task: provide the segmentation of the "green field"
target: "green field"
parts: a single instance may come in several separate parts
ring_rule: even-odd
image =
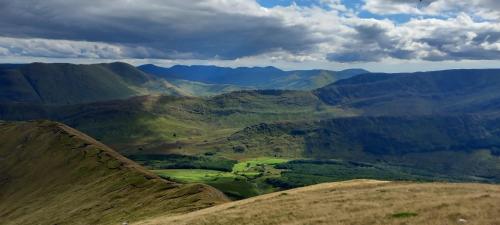
[[[203,183],[215,187],[234,199],[241,199],[271,192],[321,183],[359,179],[401,180],[414,181],[463,181],[471,178],[445,175],[432,171],[398,166],[382,163],[369,163],[341,160],[290,159],[267,157],[262,157],[237,161],[208,156],[199,157],[189,156],[172,155],[163,157],[155,156],[143,157],[137,161],[150,168],[155,173],[167,179],[183,183]],[[158,165],[173,169],[154,169]],[[232,165],[231,169],[227,168]]]
[[[280,176],[281,171],[275,168],[274,166],[289,161],[286,159],[264,157],[253,159],[245,160],[235,164],[234,165],[231,172],[221,171],[222,170],[192,169],[169,169],[151,170],[155,173],[164,178],[175,181],[185,183],[203,183],[208,184],[217,188],[233,198],[238,199],[250,197],[279,190],[275,187],[274,187],[266,182],[268,178]],[[202,162],[209,162],[208,159]]]
[[[214,170],[192,169],[168,169],[166,170],[152,170],[154,172],[162,177],[166,178],[185,183],[205,183],[224,182],[228,180],[236,180],[239,176],[230,172],[225,172]]]
[[[178,182],[185,183],[202,183],[210,185],[220,190],[233,199],[239,199],[246,198],[262,194],[262,190],[259,190],[259,186],[254,182],[243,176],[235,174],[231,172],[225,172],[214,170],[186,169],[168,169],[166,170],[153,170],[153,172],[164,178]]]
[[[260,158],[252,159],[243,161],[238,163],[233,166],[232,173],[244,176],[248,178],[255,178],[263,176],[279,176],[281,171],[276,170],[274,166],[288,161],[290,160],[279,158],[262,157]]]

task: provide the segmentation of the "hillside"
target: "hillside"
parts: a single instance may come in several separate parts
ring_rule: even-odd
[[[236,91],[245,90],[249,90],[253,87],[245,87],[233,85],[225,84],[210,84],[194,81],[185,80],[177,79],[169,79],[168,82],[174,85],[180,89],[184,93],[189,96],[198,96],[203,97],[208,96],[208,97]]]
[[[167,142],[194,144],[199,141],[209,140],[226,135],[229,135],[239,129],[264,121],[298,120],[327,117],[333,115],[340,116],[353,114],[347,110],[343,110],[324,104],[314,95],[309,92],[289,91],[240,91],[207,98],[180,97],[168,96],[144,96],[127,99],[84,104],[53,107],[33,104],[0,104],[0,119],[13,120],[41,119],[46,118],[62,122],[85,132],[120,150],[125,150],[124,145],[141,145],[133,148],[148,148],[143,145],[154,145]],[[173,138],[173,133],[178,134]]]
[[[340,118],[310,122],[302,122],[261,124],[248,127],[231,135],[223,148],[229,151],[234,146],[244,146],[245,152],[240,154],[256,156],[261,155],[279,155],[283,157],[296,157],[297,151],[303,158],[328,159],[341,159],[367,163],[376,165],[360,165],[364,167],[397,166],[405,168],[392,168],[392,171],[406,171],[410,174],[437,177],[445,175],[450,179],[479,181],[500,183],[500,136],[497,130],[499,120],[486,119],[475,116],[414,116],[412,117],[362,117]],[[339,176],[334,171],[330,171],[325,168],[334,168],[335,163],[320,161],[301,161],[281,167],[289,170],[290,179],[294,179],[298,176],[313,175],[333,179]],[[372,178],[377,174],[356,174],[361,177]],[[279,182],[288,182],[286,177]]]
[[[339,81],[319,89],[314,92],[318,97],[328,104],[360,109],[369,115],[403,115],[453,113],[484,113],[497,115],[500,107],[500,69],[483,69],[481,70],[453,70],[397,74],[366,74]]]
[[[203,210],[172,217],[160,217],[138,222],[133,225],[165,225],[169,224],[184,225],[198,225],[206,224],[229,225],[235,224],[248,225],[264,225],[273,224],[277,225],[292,224],[373,224],[381,225],[412,224],[451,224],[496,225],[500,224],[498,217],[500,210],[500,186],[496,185],[471,184],[417,183],[388,182],[369,180],[355,180],[346,182],[334,183],[328,183],[269,194],[235,202],[228,203]]]
[[[0,122],[0,203],[0,220],[2,225],[70,224],[119,224],[125,221],[132,221],[153,216],[179,214],[215,205],[226,201],[225,197],[218,191],[208,186],[196,184],[184,185],[164,180],[149,172],[111,149],[80,132],[59,123],[44,121],[32,122]]]
[[[6,65],[0,66],[0,102],[5,103],[55,104],[62,105],[84,103],[127,98],[133,96],[149,94],[158,94],[185,95],[180,89],[166,81],[144,73],[132,66],[124,63],[98,64],[89,65],[59,64],[31,63],[33,64],[15,65]]]
[[[368,71],[360,69],[353,69],[341,71],[317,70],[307,70],[285,71],[272,67],[246,67],[232,68],[212,66],[186,66],[178,65],[168,68],[159,67],[151,64],[148,64],[137,67],[146,73],[152,74],[166,79],[170,81],[177,80],[184,80],[200,82],[208,84],[228,84],[238,86],[243,89],[271,89],[294,90],[311,90],[322,87],[326,85],[341,79],[345,79],[360,74],[368,73]]]
[[[132,158],[163,176],[182,182],[199,181],[214,185],[235,198],[243,198],[271,191],[320,183],[362,178],[366,179],[426,181],[447,181],[500,183],[500,136],[498,132],[498,108],[494,103],[500,87],[495,70],[474,70],[464,75],[463,70],[454,70],[402,75],[390,74],[362,75],[342,80],[314,92],[281,90],[238,91],[206,98],[169,96],[141,96],[132,98],[64,106],[54,106],[39,104],[0,104],[0,118],[7,120],[21,120],[43,118],[60,121],[87,133]],[[242,176],[239,169],[233,171],[232,166],[257,161],[259,165],[245,168]],[[453,80],[456,75],[468,80],[467,84]],[[194,157],[198,163],[182,161],[183,158]],[[478,103],[484,103],[484,107],[476,107]]]

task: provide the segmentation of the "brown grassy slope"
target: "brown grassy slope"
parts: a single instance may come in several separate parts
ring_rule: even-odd
[[[500,225],[500,186],[479,184],[414,183],[390,182],[367,180],[357,180],[344,182],[322,184],[275,193],[260,196],[236,202],[229,203],[175,217],[162,217],[136,223],[136,225],[225,225],[274,225],[283,224],[290,225],[321,224],[344,225],[357,225],[378,224],[382,225],[403,224],[421,224],[436,225],[459,224],[492,225]],[[467,223],[460,222],[463,218]]]
[[[119,224],[124,221],[133,221],[152,216],[169,215],[197,210],[227,201],[219,191],[204,185],[182,185],[164,180],[150,173],[135,163],[123,157],[113,150],[85,135],[62,124],[45,121],[36,122],[0,123],[0,224],[4,225],[87,224]]]

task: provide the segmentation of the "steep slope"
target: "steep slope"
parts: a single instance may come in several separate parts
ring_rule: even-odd
[[[209,84],[229,84],[239,86],[244,89],[275,89],[298,90],[311,90],[322,87],[335,81],[351,77],[359,74],[368,73],[368,71],[356,69],[340,71],[316,70],[285,71],[272,67],[246,67],[232,68],[212,66],[186,66],[178,65],[168,68],[159,67],[151,64],[139,66],[138,68],[147,73],[162,77],[170,81],[175,80],[186,80],[206,83]]]
[[[0,102],[7,103],[28,103],[51,104],[73,104],[126,98],[132,96],[156,93],[170,94],[175,95],[183,95],[182,91],[166,81],[141,72],[134,67],[124,63],[99,64],[89,65],[33,63],[22,65],[8,65],[0,66]]]
[[[361,109],[370,115],[404,115],[446,113],[492,113],[497,114],[500,107],[500,69],[484,69],[480,70],[452,70],[403,74],[366,74],[339,81],[313,92],[325,102],[329,104]]]
[[[496,185],[429,183],[411,183],[389,182],[369,180],[355,180],[346,182],[328,183],[269,194],[226,204],[174,217],[161,217],[139,222],[134,225],[198,225],[206,224],[229,225],[235,224],[250,225],[320,224],[374,224],[378,225],[407,224],[466,224],[481,225],[488,224],[495,225],[499,224],[498,217],[500,210],[500,186]]]
[[[124,221],[133,221],[150,216],[169,215],[187,212],[225,202],[226,198],[218,191],[210,187],[202,185],[182,185],[162,179],[144,169],[135,163],[123,157],[113,150],[85,135],[62,124],[45,121],[34,122],[0,123],[0,223],[4,225],[57,224],[118,224]]]

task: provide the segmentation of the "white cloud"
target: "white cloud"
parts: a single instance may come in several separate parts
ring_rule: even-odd
[[[466,1],[448,0],[421,0],[423,1],[415,0],[365,0],[365,4],[363,5],[363,9],[373,13],[381,15],[402,14],[428,15],[433,16],[453,16],[459,13],[466,13],[474,17],[490,20],[500,20],[500,1],[496,0],[470,0]]]
[[[399,24],[389,20],[382,20],[354,18],[349,21],[355,32],[350,35],[350,41],[338,46],[338,50],[329,54],[328,58],[333,61],[347,62],[364,61],[380,61],[387,58],[406,59],[415,59],[435,61],[448,60],[463,60],[467,59],[476,60],[491,60],[500,59],[500,51],[496,48],[500,38],[500,24],[483,21],[476,22],[468,15],[464,13],[460,13],[456,17],[445,19],[428,18],[428,19],[417,18],[413,19],[406,23]]]

